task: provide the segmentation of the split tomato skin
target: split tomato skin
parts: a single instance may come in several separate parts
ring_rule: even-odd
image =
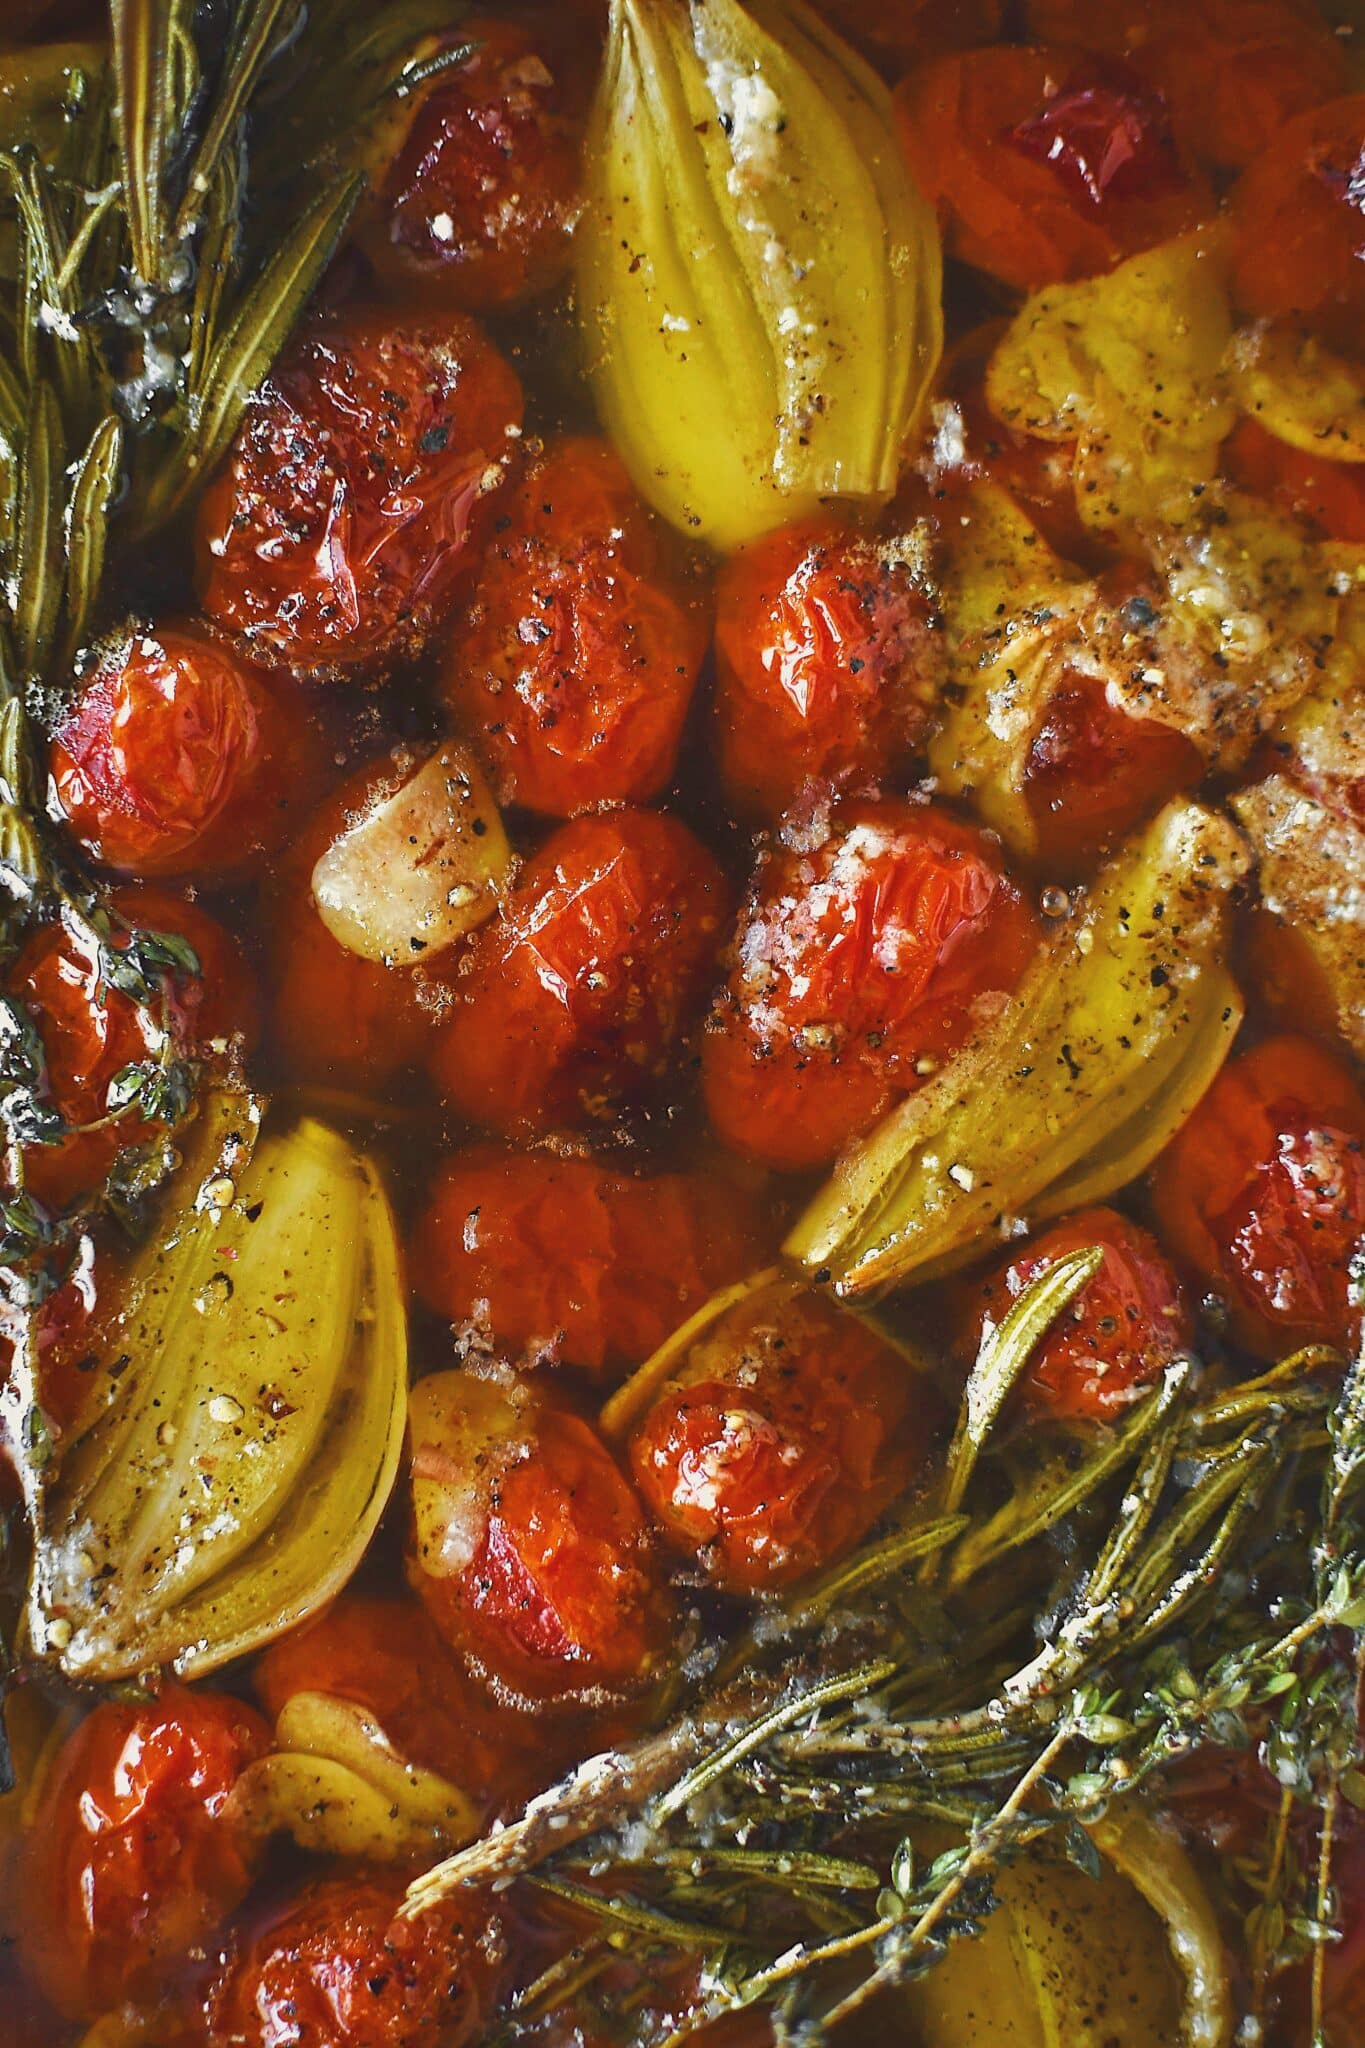
[[[1365,465],[1338,461],[1297,449],[1268,432],[1252,418],[1242,419],[1223,446],[1221,461],[1224,474],[1242,489],[1265,498],[1293,516],[1309,521],[1326,538],[1365,546]]]
[[[714,1174],[671,1173],[636,1176],[595,1160],[484,1147],[462,1149],[440,1168],[417,1227],[412,1264],[419,1293],[431,1308],[456,1324],[477,1327],[498,1355],[538,1364],[554,1361],[612,1382],[643,1362],[716,1289],[740,1278],[760,1262],[763,1236],[755,1206],[730,1183]]]
[[[908,1483],[940,1418],[939,1403],[916,1383],[916,1371],[864,1325],[812,1295],[773,1290],[733,1308],[697,1342],[677,1377],[660,1392],[631,1436],[630,1462],[636,1485],[670,1547],[698,1563],[714,1583],[730,1592],[759,1592],[809,1577],[855,1545]]]
[[[363,1870],[311,1882],[260,1928],[246,1936],[204,2005],[203,2048],[410,2048],[462,2048],[477,2038],[492,2010],[502,1973],[504,1938],[499,1924],[479,1894],[456,1894],[411,1920],[399,1918],[406,1878]]]
[[[108,1088],[123,1068],[152,1058],[157,1019],[104,979],[97,949],[79,933],[58,922],[36,932],[19,955],[9,979],[9,993],[24,1007],[38,1028],[46,1056],[46,1095],[70,1125],[96,1124],[108,1114]],[[200,974],[169,973],[166,982],[166,1017],[178,1054],[223,1066],[234,1044],[248,1050],[259,1033],[259,1012],[254,978],[234,939],[208,914],[162,887],[117,888],[110,897],[116,950],[128,930],[160,931],[185,939],[198,957]],[[40,1200],[57,1209],[100,1185],[120,1148],[146,1140],[153,1128],[134,1112],[101,1130],[72,1130],[55,1146],[31,1147],[25,1154],[25,1183]]]
[[[621,808],[573,820],[557,829],[524,868],[499,917],[482,929],[469,949],[450,1017],[434,1041],[429,1067],[445,1099],[473,1120],[510,1136],[609,1120],[620,1108],[657,1090],[704,996],[728,904],[726,887],[714,859],[686,827],[666,814]]]
[[[702,591],[684,578],[681,552],[637,495],[610,444],[592,437],[570,437],[551,444],[531,466],[508,506],[444,664],[442,689],[461,730],[473,737],[494,777],[501,800],[560,818],[615,802],[641,803],[659,795],[672,777],[687,711],[709,640],[710,622]]]
[[[1352,357],[1365,354],[1365,215],[1360,194],[1365,185],[1365,94],[1355,94],[1305,112],[1289,123],[1239,181],[1232,202],[1233,248],[1231,280],[1235,301],[1253,318],[1296,318]]]
[[[255,1874],[256,1852],[225,1809],[240,1772],[269,1748],[269,1731],[255,1710],[224,1694],[171,1685],[146,1704],[99,1704],[68,1737],[44,1783],[22,1855],[20,1947],[25,1968],[56,2010],[69,2019],[93,2019],[127,1999],[164,1990],[168,1972],[242,1901]]]
[[[661,1670],[672,1619],[646,1516],[627,1477],[594,1429],[580,1417],[519,1389],[459,1372],[418,1383],[411,1420],[414,1524],[407,1574],[442,1638],[512,1704],[546,1710],[628,1699],[643,1692]]]
[[[1273,1360],[1306,1343],[1350,1347],[1360,1330],[1360,1263],[1365,1247],[1365,1102],[1347,1064],[1309,1039],[1287,1034],[1265,1040],[1229,1061],[1157,1163],[1152,1176],[1152,1201],[1165,1239],[1193,1282],[1226,1303],[1231,1334],[1256,1355]]]
[[[581,143],[592,79],[581,45],[545,12],[523,22],[479,14],[461,21],[452,40],[471,47],[463,61],[439,74],[418,97],[407,130],[363,217],[358,237],[365,252],[385,282],[427,304],[445,304],[475,313],[506,308],[556,286],[568,272],[579,205]]]
[[[1004,46],[944,57],[908,75],[895,94],[901,142],[921,187],[944,215],[950,252],[1020,291],[1092,276],[1193,226],[1214,209],[1205,180],[1187,166],[1172,137],[1163,104],[1128,68],[1078,49]]]
[[[50,767],[57,800],[71,830],[94,858],[109,867],[144,876],[210,875],[257,862],[279,846],[288,828],[291,809],[316,789],[319,748],[306,714],[292,693],[193,622],[177,621],[154,628],[131,627],[103,644],[73,706],[53,736]]]
[[[1167,1364],[1187,1351],[1193,1336],[1192,1319],[1177,1276],[1151,1233],[1111,1208],[1096,1207],[1070,1215],[961,1291],[962,1353],[966,1362],[974,1358],[989,1327],[997,1327],[1026,1287],[1070,1253],[1095,1247],[1103,1254],[1099,1269],[1035,1347],[1018,1389],[1019,1403],[1028,1415],[1097,1422],[1113,1421],[1159,1377]]]
[[[456,314],[437,319],[372,314],[341,319],[320,316],[301,334],[250,402],[232,449],[201,503],[197,527],[198,593],[207,616],[261,661],[315,680],[378,675],[420,651],[473,568],[520,434],[522,402],[517,375],[474,323]]]
[[[823,841],[808,852],[778,847],[761,861],[731,947],[729,976],[703,1040],[703,1088],[711,1125],[727,1145],[768,1165],[792,1170],[823,1165],[925,1077],[1013,987],[1034,951],[1038,926],[989,836],[933,804],[889,800],[849,804],[837,812]]]
[[[928,595],[902,544],[870,538],[832,518],[780,530],[737,552],[725,565],[718,582],[716,728],[720,776],[731,805],[742,814],[772,823],[811,786],[843,787],[876,783],[905,761],[926,729],[942,671],[941,641]]]

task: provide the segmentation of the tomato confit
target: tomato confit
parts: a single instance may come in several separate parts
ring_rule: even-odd
[[[0,25],[0,2027],[4,2048],[604,2048],[896,2039],[925,2048],[1359,2048],[1365,2013],[1365,14],[1325,0],[8,0]]]

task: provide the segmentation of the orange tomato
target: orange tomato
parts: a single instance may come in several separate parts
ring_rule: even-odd
[[[1249,418],[1241,420],[1222,448],[1223,473],[1243,489],[1269,499],[1290,514],[1310,522],[1330,539],[1365,545],[1365,464],[1339,462],[1292,447]]]
[[[1287,125],[1245,173],[1234,194],[1232,283],[1235,299],[1246,312],[1262,318],[1293,317],[1353,356],[1365,353],[1365,94],[1356,94],[1303,113]]]

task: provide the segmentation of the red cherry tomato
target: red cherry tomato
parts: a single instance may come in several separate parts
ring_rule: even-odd
[[[941,52],[992,40],[1000,32],[1003,10],[1002,0],[816,0],[816,10],[842,35],[891,78],[899,77],[910,63],[922,61]]]
[[[988,1325],[997,1326],[1026,1287],[1068,1253],[1096,1245],[1104,1255],[1098,1271],[1037,1346],[1017,1393],[1031,1414],[1109,1421],[1140,1395],[1192,1341],[1192,1322],[1176,1276],[1150,1233],[1110,1208],[1094,1208],[1071,1215],[962,1290],[963,1351],[970,1360],[976,1354]]]
[[[97,949],[80,934],[55,923],[34,934],[21,953],[9,978],[9,993],[29,1012],[42,1038],[47,1062],[46,1095],[70,1125],[95,1124],[107,1116],[109,1086],[124,1067],[145,1063],[154,1056],[159,1020],[103,978]],[[255,984],[234,940],[207,914],[166,890],[151,887],[118,889],[112,897],[115,951],[127,945],[129,931],[166,932],[188,941],[199,961],[197,977],[171,970],[166,976],[165,1019],[179,1054],[222,1064],[228,1041],[237,1036],[249,1046],[258,1030]],[[146,1140],[152,1127],[134,1112],[99,1130],[72,1131],[55,1146],[31,1147],[25,1154],[25,1184],[45,1203],[59,1207],[100,1185],[119,1148]]]
[[[579,212],[580,146],[592,75],[583,44],[545,13],[531,26],[483,15],[462,20],[451,40],[473,48],[462,63],[438,74],[417,100],[407,132],[359,229],[361,244],[382,277],[427,305],[444,303],[476,312],[510,305],[557,284],[570,267],[572,233]]]
[[[505,1132],[577,1125],[606,1116],[660,1082],[705,990],[726,906],[725,886],[713,859],[686,828],[669,816],[638,810],[620,810],[575,820],[556,831],[524,870],[500,917],[474,940],[453,1014],[436,1041],[430,1066],[445,1097],[468,1116]]]
[[[164,1989],[168,1970],[236,1908],[248,1890],[256,1859],[250,1843],[223,1810],[241,1770],[269,1747],[268,1730],[256,1711],[225,1695],[170,1686],[145,1705],[100,1704],[68,1737],[45,1782],[24,1847],[21,1880],[21,1953],[26,1968],[55,2008],[67,2018],[94,2018],[131,1997]]]
[[[270,900],[269,928],[273,967],[273,1047],[290,1072],[302,1079],[323,1079],[365,1089],[420,1061],[449,999],[449,977],[454,965],[442,954],[425,963],[391,966],[356,954],[335,938],[319,916],[312,890],[312,875],[319,856],[353,820],[399,787],[411,771],[387,756],[360,769],[325,801],[283,863]]]
[[[418,1291],[432,1308],[454,1322],[474,1325],[499,1355],[565,1363],[603,1377],[616,1377],[642,1363],[707,1296],[759,1264],[762,1235],[752,1206],[732,1185],[711,1174],[670,1173],[638,1177],[593,1160],[485,1147],[462,1151],[441,1167],[415,1237],[413,1263]]]
[[[822,844],[810,852],[774,851],[761,863],[735,938],[729,981],[702,1046],[705,1097],[712,1124],[725,1142],[773,1166],[796,1168],[823,1165],[967,1038],[976,1016],[1013,987],[1034,949],[1036,921],[1001,868],[996,846],[985,834],[932,805],[890,801],[850,805],[837,816]]]
[[[701,596],[681,579],[679,551],[636,495],[618,458],[606,443],[585,437],[559,441],[529,470],[493,543],[459,632],[452,636],[444,672],[444,693],[463,729],[476,736],[503,800],[561,817],[616,801],[642,802],[659,794],[672,776],[685,717],[710,634]]]
[[[1245,173],[1234,194],[1232,286],[1237,303],[1254,317],[1295,317],[1353,356],[1365,353],[1365,94],[1356,94],[1304,113],[1289,123]]]
[[[1307,1039],[1287,1035],[1269,1039],[1228,1063],[1157,1164],[1152,1179],[1153,1203],[1165,1238],[1197,1284],[1225,1300],[1234,1336],[1257,1354],[1272,1359],[1306,1343],[1350,1344],[1360,1328],[1360,1261],[1365,1248],[1365,1103],[1346,1064]]]
[[[1028,31],[1042,42],[1074,42],[1130,62],[1166,103],[1175,135],[1191,161],[1229,170],[1257,161],[1293,116],[1343,90],[1345,55],[1314,0],[1102,0],[1027,0]]]
[[[1203,773],[1203,758],[1191,739],[1160,720],[1135,715],[1113,700],[1096,677],[1065,669],[1034,731],[1024,768],[1023,787],[1036,833],[1038,862],[1049,871],[1070,875],[1086,867],[1103,850],[1181,789],[1196,786]]]
[[[1335,461],[1291,447],[1250,419],[1242,420],[1222,448],[1223,473],[1241,488],[1267,498],[1286,511],[1313,524],[1330,539],[1365,545],[1365,465]]]
[[[632,1487],[595,1431],[578,1416],[543,1404],[520,1389],[458,1371],[418,1383],[411,1417],[414,1530],[408,1575],[441,1634],[479,1673],[523,1702],[571,1704],[638,1693],[659,1670],[669,1631],[670,1609],[655,1568],[647,1520]]]
[[[301,704],[225,645],[190,623],[148,630],[131,628],[106,643],[52,744],[51,770],[58,800],[72,830],[95,858],[110,866],[146,875],[210,874],[258,860],[281,843],[292,802],[308,795],[316,779],[316,740]]]
[[[500,1926],[479,1894],[457,1892],[412,1920],[398,1917],[407,1879],[387,1872],[362,1872],[314,1881],[243,1944],[205,2005],[205,2048],[382,2048],[465,2048],[487,2024],[502,1972],[503,1942]]]
[[[732,805],[748,814],[773,821],[811,784],[874,783],[902,762],[925,729],[941,669],[937,624],[921,581],[897,544],[864,538],[835,520],[820,520],[775,533],[738,552],[726,565],[717,587],[717,723],[721,777]]]
[[[941,59],[911,74],[896,91],[901,140],[922,188],[945,214],[949,251],[1020,290],[1090,276],[1195,224],[1213,208],[1210,190],[1185,165],[1172,140],[1163,105],[1128,69],[1076,50],[999,47]]]
[[[771,1289],[732,1309],[701,1337],[646,1413],[631,1438],[630,1459],[637,1486],[672,1548],[699,1561],[712,1580],[731,1591],[756,1591],[807,1577],[853,1546],[908,1483],[940,1418],[939,1404],[919,1383],[914,1369],[862,1324],[817,1298]]]
[[[197,532],[199,593],[206,613],[266,662],[316,677],[380,671],[418,650],[447,612],[462,578],[470,571],[521,423],[521,393],[513,371],[474,324],[453,314],[440,322],[321,318],[304,331],[250,402],[231,453],[201,503]]]

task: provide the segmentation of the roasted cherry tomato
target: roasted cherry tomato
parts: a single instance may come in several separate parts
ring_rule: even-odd
[[[457,1004],[432,1053],[432,1070],[446,1098],[472,1118],[507,1132],[580,1124],[608,1115],[658,1084],[704,993],[727,905],[724,884],[712,857],[680,822],[661,814],[628,809],[578,819],[557,830],[525,868],[500,917],[476,936],[457,993]]]
[[[154,628],[130,627],[103,644],[52,744],[51,771],[56,794],[70,828],[94,857],[109,866],[144,875],[212,874],[257,860],[277,847],[287,831],[291,808],[316,787],[318,745],[302,703],[228,647],[189,622]]]
[[[426,305],[443,303],[475,311],[507,306],[558,283],[570,265],[572,232],[578,215],[581,136],[592,79],[582,44],[546,11],[529,24],[482,15],[461,20],[451,40],[470,49],[463,62],[439,72],[401,115],[404,132],[363,216],[358,238],[380,275]]]
[[[408,1574],[441,1634],[479,1674],[524,1702],[572,1704],[637,1693],[656,1675],[669,1636],[670,1608],[654,1560],[647,1518],[627,1478],[595,1431],[580,1417],[542,1402],[525,1386],[453,1371],[422,1380],[413,1391],[410,1413],[413,1531]]]
[[[1020,290],[1090,276],[1193,225],[1212,209],[1212,194],[1177,151],[1162,103],[1127,66],[1069,49],[997,47],[942,59],[909,75],[896,94],[900,136],[922,188],[944,213],[950,252]]]
[[[499,1924],[480,1895],[459,1891],[413,1919],[400,1918],[405,1877],[361,1871],[311,1883],[257,1932],[247,1936],[205,2005],[206,2048],[416,2048],[461,2048],[479,2036],[488,2019],[502,1972],[503,1940]]]
[[[1229,1062],[1160,1159],[1152,1177],[1153,1203],[1165,1238],[1197,1284],[1226,1303],[1231,1333],[1256,1354],[1272,1359],[1306,1343],[1350,1344],[1361,1326],[1361,1263],[1365,1250],[1365,1101],[1345,1064],[1309,1040],[1288,1035],[1267,1040]]]
[[[270,901],[274,1046],[290,1072],[301,1078],[322,1077],[354,1087],[367,1087],[419,1062],[450,999],[451,963],[445,953],[407,965],[389,965],[358,955],[336,939],[319,916],[311,885],[316,861],[358,815],[400,786],[411,770],[387,756],[358,770],[323,804],[281,866]]]
[[[815,0],[818,13],[894,80],[909,66],[945,51],[991,40],[1001,30],[1003,0]]]
[[[1365,354],[1365,105],[1363,93],[1308,111],[1289,123],[1245,173],[1234,194],[1232,288],[1241,308],[1258,317],[1293,316],[1353,356]]]
[[[714,1582],[732,1591],[757,1591],[808,1576],[850,1548],[907,1485],[940,1419],[940,1405],[909,1365],[864,1325],[813,1296],[778,1287],[763,1291],[729,1311],[699,1338],[642,1418],[630,1441],[630,1461],[638,1488],[671,1546],[699,1562]]]
[[[164,1989],[169,1968],[213,1931],[244,1897],[254,1873],[255,1852],[224,1810],[239,1773],[269,1747],[268,1729],[256,1711],[223,1694],[169,1687],[143,1705],[100,1704],[71,1733],[44,1782],[23,1852],[21,1950],[26,1968],[56,2009],[69,2018],[94,2018],[133,1996]]]
[[[821,520],[781,531],[740,550],[726,565],[717,588],[717,723],[719,767],[727,794],[738,810],[774,820],[811,785],[833,787],[876,782],[904,760],[927,725],[942,667],[937,621],[924,586],[903,545],[864,537],[835,520]]]
[[[1110,1208],[1092,1208],[1066,1218],[960,1291],[964,1355],[971,1360],[988,1328],[997,1326],[1026,1287],[1068,1253],[1097,1246],[1103,1255],[1099,1269],[1034,1350],[1018,1392],[1022,1405],[1033,1414],[1097,1420],[1111,1420],[1158,1378],[1166,1365],[1188,1348],[1193,1334],[1191,1318],[1176,1276],[1152,1234]]]
[[[154,967],[164,989],[161,1011],[144,1009],[104,977],[98,947],[61,923],[47,926],[30,939],[15,964],[7,988],[37,1024],[46,1057],[46,1096],[73,1127],[99,1124],[110,1114],[109,1087],[123,1069],[153,1060],[163,1020],[179,1055],[223,1064],[232,1040],[249,1045],[258,1026],[254,980],[234,941],[210,916],[166,890],[148,887],[119,889],[112,897],[113,952],[126,951],[132,932],[165,933],[187,942],[199,961],[198,975],[170,965]],[[25,1152],[25,1184],[44,1202],[58,1207],[100,1184],[120,1147],[145,1141],[153,1127],[134,1111],[96,1129],[71,1131],[54,1146],[33,1146]]]
[[[1222,448],[1223,473],[1241,488],[1269,499],[1287,512],[1308,521],[1330,539],[1365,545],[1365,464],[1341,462],[1306,453],[1275,437],[1250,418],[1242,420]]]
[[[1038,862],[1050,872],[1070,876],[1087,867],[1109,845],[1179,791],[1200,782],[1204,760],[1192,740],[1161,720],[1135,714],[1111,699],[1103,683],[1093,676],[1068,669],[1051,692],[1032,737],[1024,767],[1023,786],[1036,834]]]
[[[641,802],[659,794],[671,778],[688,705],[709,640],[709,615],[700,590],[683,579],[680,552],[634,491],[619,459],[605,442],[584,437],[559,441],[531,466],[508,510],[446,659],[443,690],[463,730],[475,738],[505,800],[560,817],[615,801]]]
[[[705,1097],[712,1124],[725,1142],[769,1164],[789,1168],[819,1166],[872,1123],[969,1035],[975,1018],[1013,987],[1032,953],[1037,929],[991,838],[935,806],[900,800],[851,804],[837,815],[822,843],[810,851],[775,850],[761,862],[732,947],[730,978],[702,1043]]]
[[[201,503],[197,532],[199,595],[211,619],[242,638],[259,659],[314,677],[374,673],[417,651],[446,613],[461,580],[471,569],[521,426],[521,392],[514,373],[475,324],[452,314],[441,322],[320,318],[307,328],[250,401],[231,453]]]
[[[1102,0],[1026,0],[1028,31],[1044,42],[1075,42],[1131,62],[1166,103],[1177,139],[1192,161],[1227,170],[1258,161],[1291,117],[1343,90],[1345,55],[1315,0]]]
[[[759,1264],[761,1233],[751,1204],[730,1184],[712,1174],[669,1173],[639,1177],[595,1160],[483,1147],[459,1152],[440,1169],[418,1228],[412,1261],[418,1292],[439,1313],[471,1330],[473,1343],[530,1363],[557,1362],[614,1378],[643,1362],[708,1295]]]

